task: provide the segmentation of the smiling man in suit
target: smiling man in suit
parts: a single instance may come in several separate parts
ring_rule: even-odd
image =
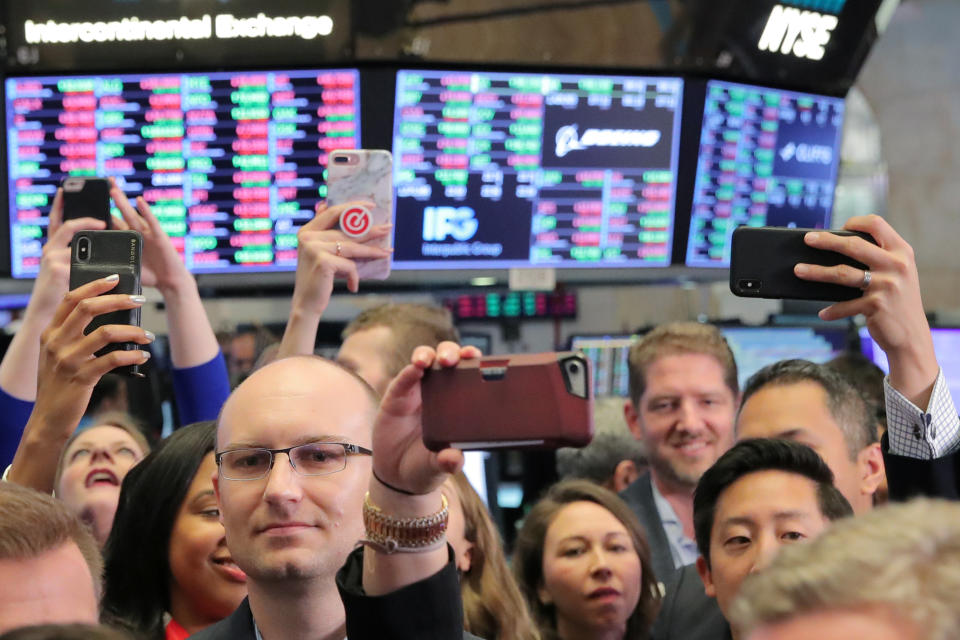
[[[651,472],[634,482],[621,495],[639,517],[647,533],[651,548],[653,568],[658,580],[664,581],[676,569],[694,563],[699,555],[694,539],[693,492],[700,477],[733,443],[735,417],[739,401],[737,367],[727,342],[715,326],[697,323],[671,323],[657,327],[632,347],[629,355],[630,397],[624,408],[625,419],[635,438],[645,444]]]

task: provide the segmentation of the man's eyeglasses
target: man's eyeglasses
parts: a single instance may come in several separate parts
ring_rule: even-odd
[[[316,442],[280,449],[254,448],[241,448],[215,453],[215,459],[222,477],[232,480],[256,480],[265,477],[273,467],[276,454],[285,453],[293,469],[300,474],[306,476],[315,476],[331,474],[341,471],[346,467],[347,455],[373,455],[371,450],[357,445],[331,442]]]

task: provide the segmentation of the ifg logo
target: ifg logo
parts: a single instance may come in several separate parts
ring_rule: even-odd
[[[466,241],[470,239],[476,234],[478,227],[478,221],[472,208],[464,206],[456,207],[438,206],[440,207],[426,207],[424,211],[423,236],[423,241],[443,241],[449,236],[459,241]]]

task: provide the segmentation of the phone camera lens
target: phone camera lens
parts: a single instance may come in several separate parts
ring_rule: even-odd
[[[85,261],[89,259],[90,255],[90,239],[82,237],[78,239],[77,250],[77,259],[80,261]]]
[[[568,369],[570,373],[575,374],[579,373],[580,369],[580,365],[575,362],[573,362],[568,364]]]
[[[347,156],[339,155],[334,157],[334,162],[338,164],[342,164],[347,163],[349,162],[349,158]]]

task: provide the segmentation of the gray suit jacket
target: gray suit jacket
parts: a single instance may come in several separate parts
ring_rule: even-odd
[[[646,533],[651,552],[653,571],[658,581],[662,582],[673,574],[675,569],[668,539],[654,501],[651,475],[647,473],[628,486],[620,495],[638,517]]]

